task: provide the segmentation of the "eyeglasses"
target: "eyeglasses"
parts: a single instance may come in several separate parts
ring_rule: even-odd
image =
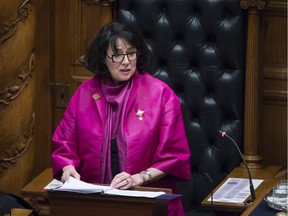
[[[107,57],[111,59],[113,59],[111,60],[115,63],[121,63],[124,59],[124,58],[126,55],[129,61],[133,61],[137,59],[140,54],[140,52],[136,52],[138,51],[134,52],[130,52],[125,54],[115,54],[111,56],[111,57],[106,54]]]

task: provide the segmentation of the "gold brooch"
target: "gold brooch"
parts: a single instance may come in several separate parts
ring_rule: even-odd
[[[143,116],[144,112],[143,110],[138,109],[136,115],[137,116],[139,117],[139,120],[143,120]]]
[[[98,100],[100,97],[101,96],[97,93],[91,96],[95,99],[93,100]]]

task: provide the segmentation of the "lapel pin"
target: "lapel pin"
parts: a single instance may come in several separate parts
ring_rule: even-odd
[[[139,120],[143,120],[143,116],[144,112],[143,110],[138,109],[136,115],[137,116],[139,117]]]
[[[101,96],[97,93],[92,96],[94,99],[94,100],[98,100],[100,97]]]

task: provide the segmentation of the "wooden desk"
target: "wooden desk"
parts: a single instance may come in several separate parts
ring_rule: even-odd
[[[82,215],[89,216],[101,215],[110,216],[128,216],[132,215],[143,216],[168,216],[168,200],[159,199],[155,199],[135,197],[126,197],[96,194],[84,194],[64,192],[48,192],[49,196],[50,204],[50,216],[64,216],[62,215],[76,216]]]
[[[76,204],[75,201],[79,202],[79,197],[83,198],[83,200],[96,199],[103,204],[106,199],[107,202],[107,197],[98,197],[100,196],[90,197],[88,196],[70,193],[63,193],[59,192],[59,193],[54,192],[49,194],[43,188],[47,185],[53,180],[51,167],[45,170],[38,176],[25,186],[21,191],[25,200],[40,214],[38,215],[45,216],[50,215],[50,207],[52,203],[54,208],[52,213],[55,215],[61,215],[61,211],[63,211],[63,206],[60,210],[61,204],[68,205],[67,198],[72,206],[73,207],[69,207],[71,211],[71,209],[75,209]],[[156,205],[158,207],[153,207],[155,210],[155,212],[159,211],[158,208],[160,205],[160,209],[163,203],[158,200],[154,202],[155,201],[148,200],[144,198],[139,198],[136,202],[138,206]],[[163,191],[168,194],[172,193],[171,189],[163,188],[139,187],[135,187],[134,190],[159,191]],[[124,198],[116,197],[111,199],[113,202],[123,206],[127,205],[119,201]],[[126,202],[131,204],[132,201],[135,202],[135,198],[125,197]],[[64,195],[66,199],[62,199]],[[137,208],[141,210],[141,207]],[[157,212],[157,216],[159,215]]]
[[[273,180],[269,180],[271,181],[269,185],[265,188],[264,188],[262,192],[253,203],[253,204],[242,213],[241,216],[249,216],[260,203],[264,198],[266,194],[270,192],[275,184],[280,180],[282,179],[286,179],[287,177],[287,170],[283,170],[283,171],[278,173]]]
[[[243,203],[231,203],[217,202],[213,202],[213,208],[216,213],[219,212],[229,212],[238,213],[238,216],[239,215],[244,212],[247,208],[251,210],[257,206],[262,200],[264,196],[268,193],[277,182],[280,179],[275,178],[275,177],[282,167],[278,166],[268,166],[267,168],[261,169],[250,170],[252,178],[255,179],[262,179],[264,180],[255,191],[256,196],[256,200],[253,203],[249,208]],[[246,168],[242,167],[237,167],[229,174],[213,192],[214,194],[228,178],[248,178],[248,176]],[[201,205],[205,208],[211,208],[211,201],[208,201],[210,195],[209,195],[202,201]],[[248,215],[250,214],[246,214],[244,215]],[[250,198],[249,196],[248,199]]]

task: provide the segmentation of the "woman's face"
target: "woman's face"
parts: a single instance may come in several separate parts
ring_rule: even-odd
[[[116,52],[115,54],[110,44],[107,51],[105,60],[106,64],[111,76],[112,80],[116,83],[124,82],[129,80],[134,74],[136,69],[136,62],[137,64],[136,53],[137,51],[135,47],[132,46],[123,39],[119,38],[116,42]],[[123,56],[122,54],[128,54]]]

